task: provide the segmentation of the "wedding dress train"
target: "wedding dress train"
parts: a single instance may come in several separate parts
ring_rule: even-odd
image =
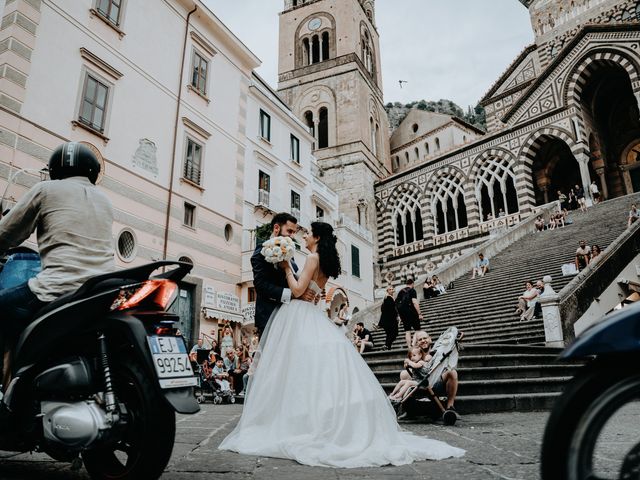
[[[274,313],[269,321],[260,344],[257,367],[249,386],[241,418],[235,429],[224,440],[218,448],[244,454],[292,459],[304,465],[349,468],[407,464],[417,460],[435,460],[464,455],[464,451],[440,441],[430,439],[402,431],[397,423],[395,413],[382,387],[360,355],[341,330],[336,327],[319,308],[308,302],[294,300]],[[319,289],[313,281],[310,288]]]

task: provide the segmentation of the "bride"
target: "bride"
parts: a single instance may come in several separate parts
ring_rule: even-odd
[[[347,468],[406,464],[418,460],[464,456],[464,451],[440,441],[428,439],[401,430],[396,421],[396,415],[384,391],[374,375],[346,337],[314,303],[295,300],[282,306],[270,318],[259,346],[257,366],[249,387],[240,421],[234,430],[224,439],[219,448],[244,454],[292,459],[304,465]],[[300,296],[308,287],[319,293],[330,277],[337,278],[341,271],[333,228],[327,223],[313,222],[310,233],[304,237],[307,249],[311,252],[297,281],[287,261],[282,264],[292,296]]]

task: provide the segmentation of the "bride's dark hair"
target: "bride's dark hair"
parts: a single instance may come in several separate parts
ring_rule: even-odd
[[[320,269],[325,276],[336,278],[340,275],[341,271],[340,257],[336,248],[337,238],[333,233],[333,228],[330,224],[323,222],[311,222],[311,231],[313,236],[318,238],[317,251],[319,258]]]

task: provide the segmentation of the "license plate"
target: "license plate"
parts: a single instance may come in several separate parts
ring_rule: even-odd
[[[186,346],[183,339],[179,337],[161,336],[151,336],[146,338],[149,345],[161,388],[174,388],[190,386],[196,386],[197,380],[192,369],[190,360],[187,353]]]

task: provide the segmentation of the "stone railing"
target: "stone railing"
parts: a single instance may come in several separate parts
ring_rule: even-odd
[[[478,260],[478,254],[483,253],[485,257],[490,259],[526,235],[534,231],[535,216],[540,214],[547,215],[557,207],[557,201],[536,208],[536,215],[533,215],[518,223],[514,223],[512,227],[501,231],[497,234],[468,252],[448,263],[439,267],[435,270],[416,279],[416,285],[420,286],[424,284],[427,278],[433,275],[437,275],[444,285],[470,272],[475,266]]]
[[[546,346],[564,346],[574,340],[575,336],[574,325],[588,309],[594,300],[602,294],[612,282],[616,280],[619,274],[640,252],[640,222],[636,222],[632,227],[626,230],[610,245],[603,251],[601,255],[578,274],[558,293],[554,292],[541,296],[541,300],[545,329]]]
[[[427,274],[419,275],[415,280],[415,287],[418,293],[418,297],[422,298],[422,288],[427,278],[436,274],[445,285],[465,274],[469,274],[477,262],[479,253],[483,253],[486,257],[490,259],[523,237],[533,232],[535,228],[534,224],[537,215],[547,216],[551,212],[556,210],[559,202],[555,201],[548,204],[536,207],[533,214],[521,222],[491,238],[459,257]],[[363,322],[367,328],[376,323],[379,318],[382,301],[378,300],[370,307],[362,310],[353,316],[351,323]]]
[[[523,219],[523,215],[519,212],[517,213],[508,215],[485,221],[480,223],[480,230],[484,233],[488,232],[493,235],[497,234],[502,229],[511,227],[518,223]]]
[[[439,246],[447,243],[461,240],[465,239],[469,237],[469,227],[465,227],[460,229],[439,235],[434,236],[434,245]]]

